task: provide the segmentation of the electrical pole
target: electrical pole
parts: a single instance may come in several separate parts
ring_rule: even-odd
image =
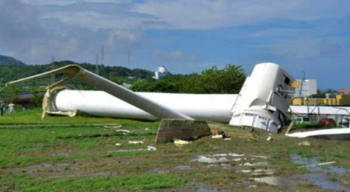
[[[100,54],[96,53],[96,61],[95,70],[95,74],[99,75],[99,55]]]

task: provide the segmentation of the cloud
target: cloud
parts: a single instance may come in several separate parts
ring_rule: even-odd
[[[163,50],[153,49],[152,52],[153,59],[160,61],[166,61],[169,63],[185,63],[183,64],[192,63],[197,63],[198,61],[198,59],[196,55],[195,54],[183,53],[183,52],[178,50],[169,52],[161,51]]]
[[[0,12],[0,43],[7,46],[1,46],[0,51],[1,54],[9,54],[18,58],[26,62],[41,62],[48,59],[54,54],[58,56],[66,57],[76,53],[79,44],[76,38],[68,31],[64,29],[57,31],[49,31],[42,25],[40,11],[33,6],[25,4],[17,0],[0,0],[0,7],[7,7]]]
[[[116,29],[135,28],[144,26],[145,28],[149,25],[158,25],[154,22],[150,23],[147,18],[138,17],[134,16],[130,16],[126,17],[125,15],[108,15],[100,13],[93,11],[89,11],[87,12],[55,12],[46,14],[43,18],[46,19],[58,19],[60,22],[74,26],[80,27],[95,31],[101,30],[112,29]],[[159,25],[164,25],[163,23],[159,23]]]
[[[301,20],[306,21],[325,18],[332,18],[349,14],[347,9],[339,5],[349,6],[348,2],[337,0],[325,0],[321,2],[317,0],[295,0],[291,1],[287,0],[282,0],[278,1],[274,0],[253,0],[249,1],[243,0],[199,0],[195,1],[181,0],[171,0],[167,1],[159,0],[148,0],[138,3],[133,7],[133,11],[154,16],[159,20],[164,21],[170,24],[172,28],[189,29],[212,29],[220,27],[228,27],[241,26],[271,19],[280,19]],[[328,10],[337,10],[335,13]]]
[[[70,5],[78,3],[119,3],[117,4],[125,3],[129,3],[133,0],[20,0],[24,3],[26,4],[37,5],[41,5],[39,6],[46,5],[52,5],[63,6]]]
[[[350,54],[350,39],[346,38],[333,37],[331,38],[313,38],[284,41],[279,42],[271,46],[271,52],[284,56],[291,58],[303,59],[312,58],[318,58],[325,57],[329,58],[336,57],[341,57]]]

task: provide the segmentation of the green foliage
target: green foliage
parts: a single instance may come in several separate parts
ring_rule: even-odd
[[[153,92],[185,93],[238,93],[242,86],[244,82],[246,77],[244,72],[241,66],[227,65],[224,69],[220,70],[216,67],[205,70],[200,74],[182,75],[170,75],[162,78],[158,80],[138,81],[134,83],[132,88],[134,91]]]
[[[34,96],[30,99],[30,103],[31,107],[40,107],[42,106],[43,98],[44,96],[34,92],[33,95]]]
[[[18,97],[21,91],[19,86],[17,85],[10,85],[12,86],[7,86],[3,88],[0,92],[0,98],[6,102],[7,103],[14,102]]]
[[[0,86],[4,86],[8,82],[22,78],[30,76],[49,71],[53,68],[51,64],[44,64],[42,65],[16,65],[4,66],[0,65]],[[151,79],[154,73],[151,71],[139,69],[129,69],[124,67],[118,66],[100,66],[99,73],[102,76],[106,78],[113,78],[117,77],[118,78],[127,79],[127,77],[132,77],[138,79],[138,78],[143,79]],[[54,63],[55,68],[59,68],[68,65],[76,64],[90,71],[94,72],[96,66],[88,63],[83,63],[79,64],[72,61],[62,61]],[[27,82],[26,85],[35,86],[47,86],[50,81],[50,77],[39,79],[31,82]],[[74,80],[69,81],[69,85],[75,88],[81,89],[86,88],[84,89],[91,88],[81,81],[76,79],[72,79]],[[57,75],[55,80],[60,79],[64,76],[62,75]]]

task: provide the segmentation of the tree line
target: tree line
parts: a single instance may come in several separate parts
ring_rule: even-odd
[[[158,80],[139,80],[135,82],[132,86],[132,91],[145,92],[156,92],[179,93],[219,93],[223,94],[234,93],[238,93],[240,90],[245,80],[246,76],[242,67],[233,65],[226,65],[224,69],[219,69],[215,66],[209,69],[204,70],[200,73],[195,73],[188,75],[169,75],[162,78]]]

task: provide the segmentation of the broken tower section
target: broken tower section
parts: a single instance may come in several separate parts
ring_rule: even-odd
[[[287,111],[290,103],[290,96],[294,91],[293,85],[294,79],[278,65],[273,63],[263,63],[255,66],[251,75],[246,80],[237,98],[231,111],[232,113],[232,118],[230,121],[230,125],[241,126],[249,126],[275,133],[285,124]]]

